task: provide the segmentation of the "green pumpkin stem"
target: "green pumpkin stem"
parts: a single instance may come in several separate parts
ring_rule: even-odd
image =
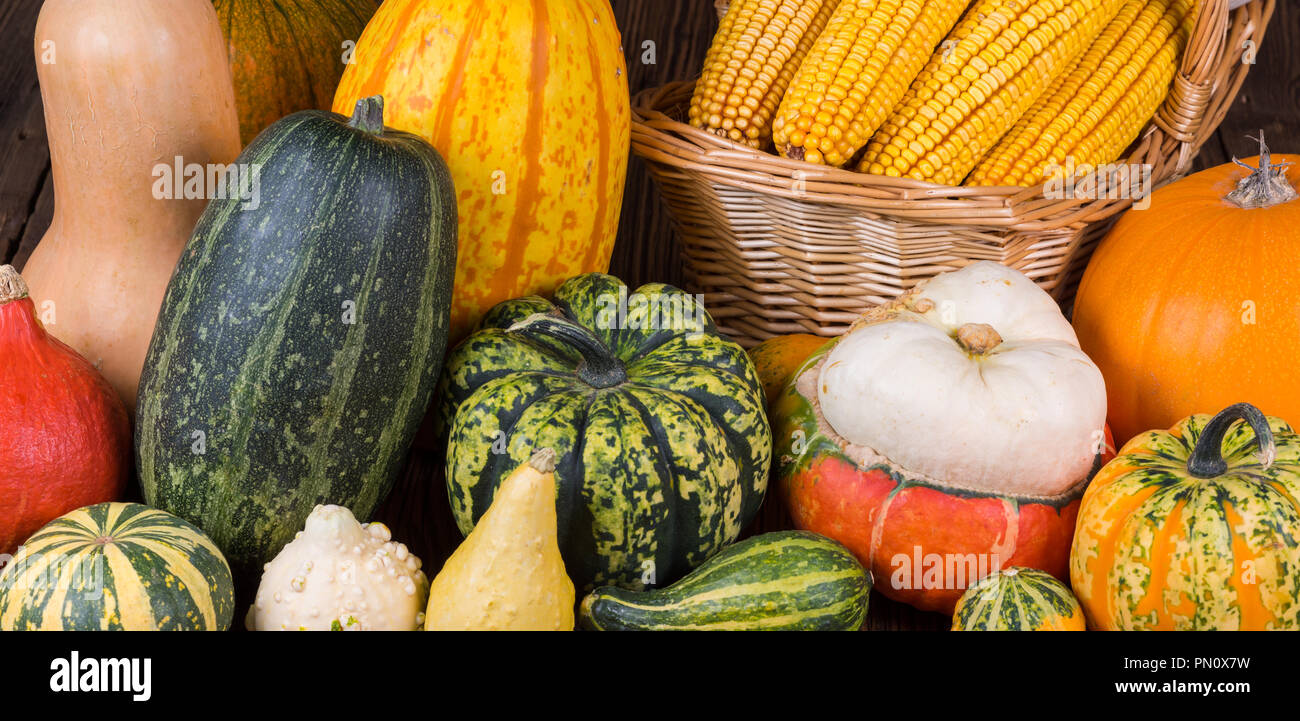
[[[1264,141],[1264,134],[1262,129],[1258,138],[1249,138],[1260,142],[1259,167],[1253,167],[1235,157],[1232,159],[1234,163],[1253,172],[1241,179],[1233,190],[1226,195],[1225,199],[1244,209],[1257,208],[1265,208],[1295,200],[1297,196],[1297,192],[1286,177],[1285,170],[1291,162],[1272,163],[1270,153]]]
[[[1218,413],[1202,430],[1187,464],[1187,470],[1192,476],[1200,478],[1214,478],[1226,473],[1227,464],[1222,454],[1222,441],[1229,428],[1238,420],[1246,422],[1253,430],[1260,450],[1262,462],[1266,468],[1272,464],[1276,454],[1274,438],[1266,416],[1257,408],[1247,403],[1237,403]]]
[[[627,381],[626,367],[603,342],[588,330],[557,315],[544,313],[538,313],[514,324],[508,331],[548,336],[576,348],[582,358],[577,370],[578,379],[597,389],[617,386]]]
[[[384,103],[381,94],[357,100],[354,112],[347,125],[374,135],[381,135],[384,130]]]

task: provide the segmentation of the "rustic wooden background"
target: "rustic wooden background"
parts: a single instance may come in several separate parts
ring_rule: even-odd
[[[44,122],[32,46],[36,19],[42,0],[0,0],[0,260],[21,267],[50,224],[54,200]],[[1254,66],[1232,112],[1198,158],[1197,169],[1226,162],[1234,153],[1243,156],[1254,154],[1254,146],[1245,136],[1264,129],[1274,152],[1300,153],[1300,6],[1285,0],[1278,7]],[[697,74],[717,23],[713,0],[611,0],[623,35],[632,93]],[[680,250],[669,219],[641,162],[632,158],[622,218],[611,271],[633,285],[655,281],[683,284]],[[441,479],[440,461],[430,449],[415,448],[400,483],[379,515],[434,571],[461,540],[451,520]],[[944,616],[918,612],[874,594],[869,629],[943,629],[951,622]],[[757,525],[769,529],[780,523],[779,509],[772,507]]]

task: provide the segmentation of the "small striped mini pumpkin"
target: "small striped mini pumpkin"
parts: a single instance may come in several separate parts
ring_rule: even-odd
[[[233,584],[230,568],[219,550],[199,528],[171,514],[136,503],[103,503],[79,509],[53,520],[32,536],[0,574],[0,630],[225,630],[230,627],[234,609]]]
[[[1066,586],[1050,574],[1036,569],[1012,567],[988,575],[966,590],[958,602],[953,618],[952,631],[1082,631],[1086,628],[1083,613],[1078,602]]]
[[[1132,438],[1114,459],[1097,473],[1082,499],[1070,560],[1071,582],[1092,628],[1099,630],[1300,630],[1300,437],[1283,419],[1266,415],[1250,404],[1238,402],[1212,417],[1203,413],[1189,416],[1167,431],[1149,431]]]

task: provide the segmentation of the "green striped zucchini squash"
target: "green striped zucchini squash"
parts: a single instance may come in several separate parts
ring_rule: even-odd
[[[569,573],[581,591],[606,583],[637,590],[675,580],[736,539],[756,513],[765,492],[771,459],[771,436],[755,366],[742,347],[720,335],[699,299],[670,286],[651,283],[632,292],[614,276],[591,272],[568,280],[557,289],[552,300],[532,296],[495,305],[475,332],[450,353],[438,390],[440,435],[447,443],[446,469],[451,507],[461,532],[467,534],[490,505],[500,483],[539,448],[556,450],[558,542]]]
[[[174,515],[138,504],[109,502],[78,509],[53,520],[32,536],[0,574],[0,630],[228,630],[235,608],[232,573],[220,551],[200,529]]]
[[[831,539],[806,531],[780,531],[753,537],[730,546],[673,585],[660,589],[641,592],[603,586],[584,598],[580,608],[580,627],[592,630],[858,630],[865,620],[872,583],[870,575],[849,550]]]
[[[1069,589],[1052,575],[1041,570],[1019,567],[1011,567],[989,574],[966,590],[957,603],[953,618],[952,630],[977,631],[1083,631],[1086,626],[1081,606]]]
[[[139,474],[146,501],[201,526],[224,551],[239,579],[253,579],[292,537],[318,503],[347,506],[364,522],[391,489],[432,395],[446,345],[456,253],[456,206],[450,175],[436,151],[420,137],[384,128],[381,98],[361,100],[352,119],[319,110],[295,113],[270,126],[240,155],[239,164],[260,169],[260,203],[234,198],[213,200],[202,215],[168,287],[146,360],[139,392],[136,445]]]

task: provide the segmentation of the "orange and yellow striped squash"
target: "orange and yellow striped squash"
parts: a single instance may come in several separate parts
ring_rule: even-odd
[[[451,170],[458,200],[459,248],[451,322],[452,342],[465,336],[489,308],[501,301],[532,294],[549,295],[565,278],[608,268],[621,207],[630,139],[630,102],[621,39],[608,0],[386,0],[367,26],[356,46],[354,63],[345,70],[334,100],[334,111],[348,114],[360,98],[383,95],[387,125],[425,137],[439,150]]]
[[[1096,475],[1082,498],[1070,559],[1071,582],[1091,628],[1103,630],[1239,630],[1300,629],[1300,440],[1286,422],[1241,402],[1214,416],[1192,415],[1167,431],[1148,431],[1130,440],[1115,459]]]

